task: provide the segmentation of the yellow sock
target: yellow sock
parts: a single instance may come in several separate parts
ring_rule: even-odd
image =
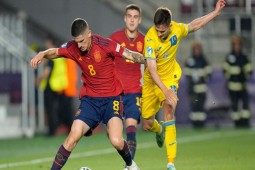
[[[175,121],[173,120],[165,122],[166,129],[165,134],[165,142],[167,154],[167,158],[169,163],[174,163],[174,158],[175,160],[177,150],[176,133]]]
[[[157,120],[155,118],[153,124],[153,125],[151,129],[149,130],[152,132],[156,133],[160,133],[161,131],[161,127]]]

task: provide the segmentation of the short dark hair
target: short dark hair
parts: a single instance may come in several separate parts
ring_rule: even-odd
[[[156,11],[154,17],[154,23],[155,25],[159,25],[163,24],[168,25],[171,23],[172,17],[171,11],[166,7],[159,7]]]
[[[73,22],[71,26],[71,35],[74,37],[76,37],[80,35],[88,28],[88,24],[84,19],[80,18],[76,18]]]
[[[126,6],[125,14],[126,14],[128,10],[137,10],[139,13],[140,15],[142,12],[142,11],[140,7],[138,5],[134,4],[130,4]]]

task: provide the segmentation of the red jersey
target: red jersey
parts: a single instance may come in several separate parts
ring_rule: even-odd
[[[133,61],[118,57],[119,58],[115,58],[115,64],[116,72],[123,85],[124,91],[125,94],[141,92],[142,89],[140,79],[142,78],[141,69],[141,65],[138,63],[134,63]],[[125,29],[123,29],[113,33],[110,37],[113,40],[120,44],[127,49],[141,53],[143,53],[144,43],[144,36],[142,33],[138,32],[137,37],[131,40],[126,34]]]
[[[110,39],[104,38],[98,35],[92,35],[91,40],[91,46],[89,52],[85,53],[81,52],[76,42],[74,41],[70,41],[62,45],[58,50],[58,55],[61,56],[72,59],[77,63],[80,68],[82,72],[82,77],[83,84],[80,91],[80,99],[84,96],[99,97],[105,97],[118,96],[123,92],[123,88],[120,81],[117,77],[114,70],[115,70],[114,58],[122,58],[122,54],[124,50],[120,45]]]

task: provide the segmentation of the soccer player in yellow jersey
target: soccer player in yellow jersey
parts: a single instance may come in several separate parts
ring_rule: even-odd
[[[144,44],[145,57],[147,60],[147,66],[144,73],[144,83],[142,91],[142,108],[143,126],[145,130],[156,133],[157,146],[162,147],[165,141],[168,162],[167,166],[167,170],[176,170],[174,164],[174,160],[176,156],[176,132],[174,114],[176,107],[178,98],[177,96],[178,82],[181,76],[182,72],[180,67],[176,60],[176,53],[181,39],[188,35],[189,33],[197,31],[219,15],[225,4],[225,0],[218,0],[214,11],[206,15],[196,19],[188,24],[172,22],[172,15],[170,10],[165,7],[158,8],[154,16],[154,25],[150,28],[145,37]],[[161,107],[163,107],[164,117],[164,121],[159,124],[155,118],[155,116]]]

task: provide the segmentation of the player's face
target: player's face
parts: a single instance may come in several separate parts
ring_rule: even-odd
[[[128,31],[132,32],[137,31],[138,27],[139,23],[140,25],[141,19],[139,11],[130,9],[129,10],[128,9],[124,18],[125,24],[126,22],[126,27],[128,30]]]
[[[195,45],[193,48],[193,52],[195,57],[200,57],[202,52],[201,46],[199,45]]]
[[[76,37],[74,37],[75,42],[77,43],[78,47],[80,50],[80,51],[84,52],[88,50],[89,50],[89,49],[91,45],[91,30],[88,29],[84,31],[85,32],[80,35]]]
[[[161,25],[157,25],[155,26],[159,39],[164,40],[167,38],[170,33],[170,31],[171,23],[170,25],[160,24]]]
[[[234,41],[232,45],[233,45],[233,48],[235,53],[239,53],[241,50],[241,42],[239,40],[235,40],[237,41]]]

